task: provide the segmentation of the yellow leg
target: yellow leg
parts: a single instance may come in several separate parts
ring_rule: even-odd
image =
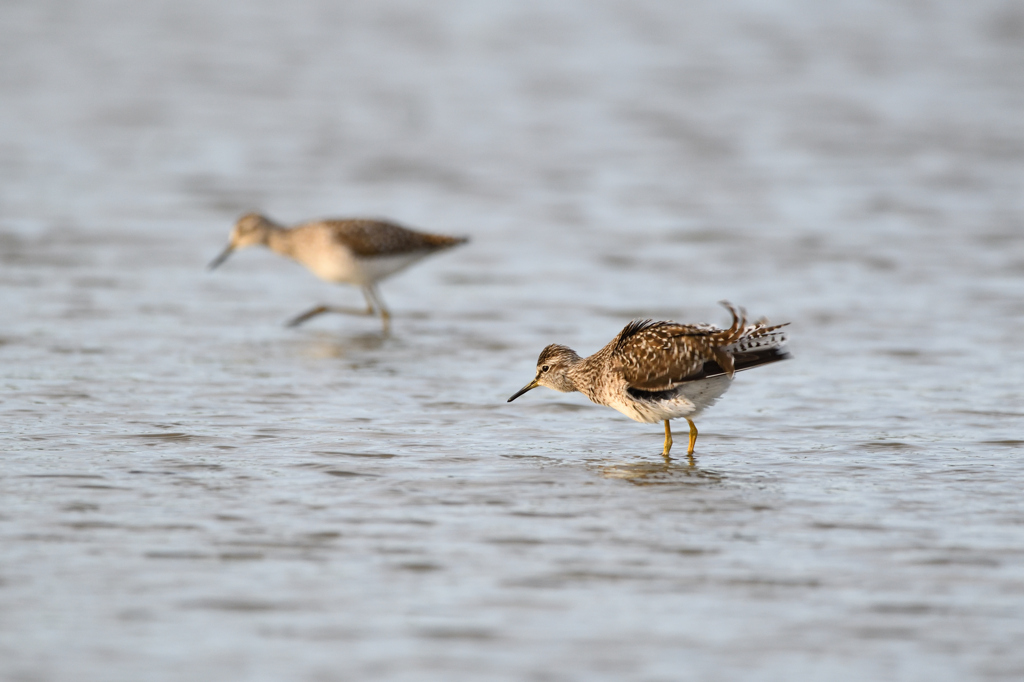
[[[383,330],[386,334],[389,330],[390,324],[390,313],[384,305],[375,286],[371,285],[363,288],[363,292],[369,308],[373,311],[374,307],[379,312],[382,319]]]
[[[373,315],[373,310],[362,311],[358,309],[320,305],[302,314],[297,316],[286,323],[286,327],[295,327],[307,321],[312,318],[325,313],[337,313],[353,315]]]
[[[663,452],[664,457],[668,458],[671,448],[673,444],[673,440],[671,434],[670,425],[668,420],[664,420],[665,428],[665,438]]]
[[[367,306],[366,315],[374,315],[376,311],[376,307],[370,291],[364,287],[362,290]]]
[[[688,418],[687,419],[690,428],[689,441],[689,445],[687,453],[688,455],[692,455],[694,451],[695,444],[698,433],[697,429],[693,421]],[[667,427],[667,421],[666,423],[666,429]]]

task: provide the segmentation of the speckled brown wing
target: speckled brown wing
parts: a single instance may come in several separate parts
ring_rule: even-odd
[[[685,325],[669,322],[656,322],[645,320],[630,323],[618,336],[612,354],[613,364],[631,388],[647,391],[667,390],[678,383],[702,376],[705,363],[715,360],[715,348],[720,345],[719,337],[723,330],[703,325]]]
[[[711,366],[732,376],[735,370],[732,354],[723,348],[742,337],[746,324],[745,314],[726,302],[721,302],[732,314],[732,325],[724,330],[708,324],[685,325],[672,322],[635,321],[626,326],[615,340],[612,352],[613,362],[631,388],[646,391],[666,390],[679,383],[707,377],[707,367]]]
[[[368,219],[348,219],[346,220],[327,220],[322,222],[332,229],[333,238],[353,251],[357,256],[366,257],[399,255],[421,251],[434,251],[464,243],[467,239],[426,233],[415,231],[387,221]]]

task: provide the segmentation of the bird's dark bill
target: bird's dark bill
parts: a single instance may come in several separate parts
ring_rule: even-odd
[[[220,265],[229,257],[233,250],[233,246],[228,245],[223,252],[216,257],[207,267],[211,270],[216,268]]]
[[[522,395],[531,390],[539,385],[537,380],[535,379],[529,383],[509,398],[506,402],[511,402]]]

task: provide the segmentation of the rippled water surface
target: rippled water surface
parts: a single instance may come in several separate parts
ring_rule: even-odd
[[[8,2],[0,6],[0,672],[2,680],[1012,680],[1024,678],[1024,350],[1024,12],[1017,2],[332,2]],[[700,418],[696,465],[660,459],[662,432],[574,396],[537,390],[509,405],[504,400],[531,378],[538,350],[554,340],[593,353],[634,316],[726,323],[720,298],[791,325],[793,360],[742,374],[722,401]],[[425,262],[381,287],[396,319],[386,338],[374,320],[324,316],[295,331],[281,323],[315,303],[359,304],[358,291],[331,286],[269,252],[245,251],[211,274],[203,267],[223,246],[234,218],[253,209],[287,222],[327,215],[383,215],[429,231],[469,235],[471,244]]]

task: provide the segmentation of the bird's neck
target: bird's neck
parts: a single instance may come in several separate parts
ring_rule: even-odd
[[[574,389],[583,393],[593,400],[596,388],[596,383],[593,379],[594,375],[602,373],[602,368],[600,362],[594,358],[594,355],[586,358],[581,358],[577,357],[576,361],[570,366],[567,375],[574,385]]]
[[[262,243],[275,252],[287,256],[293,256],[293,243],[291,230],[268,222],[263,233]]]

